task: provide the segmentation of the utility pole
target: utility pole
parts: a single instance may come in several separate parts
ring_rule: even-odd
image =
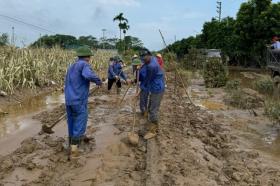
[[[40,47],[42,47],[42,41],[41,37],[42,39],[42,34],[40,32],[39,39],[40,43]]]
[[[217,1],[217,10],[219,23],[221,21],[222,7],[222,2],[221,1]]]
[[[12,34],[11,43],[14,47],[15,43],[15,29],[13,25],[12,30]]]
[[[103,49],[105,49],[105,33],[107,30],[106,29],[102,29],[103,35],[103,40],[102,38],[103,42]]]

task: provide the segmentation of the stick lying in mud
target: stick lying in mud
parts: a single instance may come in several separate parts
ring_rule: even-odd
[[[58,118],[58,120],[56,120],[53,124],[49,125],[43,125],[41,130],[39,134],[41,135],[45,133],[49,134],[53,134],[54,132],[52,129],[61,121],[65,118],[66,118],[66,113],[63,114],[63,115]],[[99,87],[98,87],[91,89],[89,95],[91,95],[99,89]]]

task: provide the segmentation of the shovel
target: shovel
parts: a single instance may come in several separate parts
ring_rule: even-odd
[[[65,118],[66,118],[66,113],[63,114],[63,115],[58,118],[58,120],[57,120],[53,123],[50,125],[43,125],[39,134],[40,134],[40,135],[45,133],[48,134],[53,134],[54,132],[52,129],[61,121]],[[100,88],[99,87],[91,89],[89,95],[91,95]]]
[[[135,98],[133,106],[133,122],[132,131],[128,133],[128,141],[131,145],[135,146],[138,145],[139,141],[139,137],[138,134],[135,133],[136,116],[136,109],[137,103],[137,99]],[[139,74],[138,72],[137,80],[136,95],[137,97],[139,90]]]

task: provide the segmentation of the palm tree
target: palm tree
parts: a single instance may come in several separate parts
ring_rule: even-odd
[[[126,45],[125,40],[126,34],[128,30],[130,27],[127,22],[122,22],[124,23],[121,23],[120,27],[123,32],[124,38],[123,36],[124,40],[124,50],[126,50]]]
[[[120,31],[120,42],[121,40],[121,36],[123,25],[125,22],[127,24],[128,23],[128,19],[125,18],[123,14],[124,13],[121,13],[117,15],[113,20],[114,21],[119,21],[119,24],[118,24]]]

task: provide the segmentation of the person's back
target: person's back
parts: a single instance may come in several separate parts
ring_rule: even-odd
[[[151,60],[151,61],[147,66],[147,73],[148,77],[150,75],[149,79],[147,83],[148,83],[148,88],[151,93],[157,93],[164,92],[165,87],[164,84],[164,73],[157,60],[156,57],[152,57]]]
[[[84,138],[87,124],[88,115],[87,104],[88,104],[89,88],[90,82],[94,82],[98,86],[103,85],[100,79],[92,70],[89,63],[90,59],[93,54],[90,48],[86,46],[78,48],[76,52],[77,54],[78,60],[68,68],[67,73],[65,79],[65,98],[66,106],[67,120],[69,139],[69,144],[71,144],[71,155],[77,156],[79,152],[78,150],[80,142]]]
[[[87,100],[89,92],[90,81],[94,82],[98,85],[102,84],[101,80],[93,73],[90,66],[86,61],[79,59],[73,64],[68,69],[65,81],[65,97],[66,105],[73,105],[82,104]]]

